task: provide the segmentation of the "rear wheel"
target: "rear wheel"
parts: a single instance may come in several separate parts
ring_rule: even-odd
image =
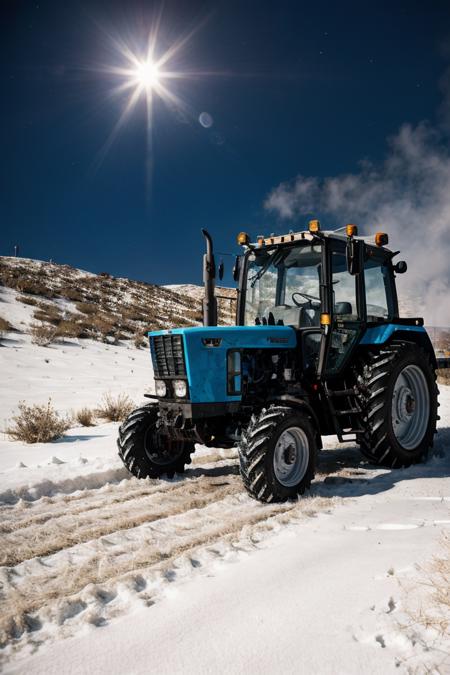
[[[296,497],[310,487],[314,475],[317,450],[316,435],[310,419],[305,412],[283,406],[273,405],[253,416],[248,427],[243,433],[239,447],[240,471],[245,487],[252,497],[264,502],[281,501]]]
[[[425,460],[436,432],[437,410],[438,405],[437,398],[438,392],[434,369],[426,352],[417,345],[409,343],[392,344],[378,352],[369,354],[360,377],[360,404],[363,410],[362,417],[365,432],[360,441],[361,451],[369,460],[386,467],[405,467]]]
[[[185,465],[191,462],[190,454],[194,451],[194,443],[171,439],[167,436],[158,433],[157,429],[158,417],[158,404],[153,403],[134,410],[123,423],[119,429],[119,436],[117,442],[120,456],[126,467],[132,474],[139,478],[157,478],[163,475],[172,478],[176,472],[180,473],[184,472]]]

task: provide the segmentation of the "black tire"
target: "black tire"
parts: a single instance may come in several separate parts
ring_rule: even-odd
[[[183,441],[172,441],[166,436],[157,433],[158,413],[158,404],[152,403],[135,410],[130,414],[120,427],[117,442],[120,457],[128,470],[138,478],[158,478],[164,475],[171,479],[176,473],[184,473],[185,465],[191,463],[190,453],[194,451],[194,443]]]
[[[240,472],[246,489],[253,498],[263,502],[282,502],[296,497],[308,490],[314,477],[317,449],[316,432],[310,419],[305,412],[285,406],[277,405],[272,405],[264,409],[257,415],[253,415],[247,428],[243,433],[238,447],[240,464]],[[301,430],[302,437],[307,441],[307,455],[303,461],[306,468],[300,479],[293,485],[282,484],[276,474],[274,455],[278,441],[282,433],[292,428]]]
[[[426,460],[429,450],[432,446],[437,423],[438,393],[435,370],[426,351],[414,343],[394,343],[388,346],[367,354],[358,378],[359,386],[359,403],[362,410],[361,421],[365,430],[359,441],[362,454],[373,463],[390,468],[406,467]],[[393,418],[392,409],[394,393],[398,377],[409,366],[416,366],[422,374],[421,378],[428,392],[429,409],[428,420],[424,416],[423,429],[423,437],[419,440],[421,431],[413,447],[404,448],[393,427],[400,423]],[[414,410],[415,402],[413,397],[411,404]]]

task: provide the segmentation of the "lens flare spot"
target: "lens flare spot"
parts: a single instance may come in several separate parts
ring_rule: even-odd
[[[205,128],[209,128],[212,127],[213,123],[213,117],[207,112],[202,112],[199,116],[199,124]]]

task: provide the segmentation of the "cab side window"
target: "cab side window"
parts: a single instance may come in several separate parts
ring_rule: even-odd
[[[387,267],[374,260],[370,260],[365,263],[365,268],[364,272],[365,278],[366,300],[367,310],[367,320],[370,321],[384,320],[389,318],[389,308],[387,298],[386,286],[388,279],[388,272]]]
[[[333,307],[335,318],[341,318],[348,321],[357,320],[358,316],[356,296],[356,280],[355,276],[350,275],[347,269],[346,257],[344,253],[336,252],[332,252],[332,259]]]

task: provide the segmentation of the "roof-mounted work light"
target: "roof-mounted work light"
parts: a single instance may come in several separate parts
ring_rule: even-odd
[[[375,235],[375,244],[378,246],[383,246],[388,244],[389,242],[389,238],[387,233],[379,232],[378,231]]]
[[[240,232],[237,236],[237,243],[242,246],[247,245],[249,245],[248,244],[250,240],[249,235],[245,232]]]
[[[358,232],[358,229],[356,225],[354,224],[347,224],[346,227],[346,233],[348,237],[357,236]]]

